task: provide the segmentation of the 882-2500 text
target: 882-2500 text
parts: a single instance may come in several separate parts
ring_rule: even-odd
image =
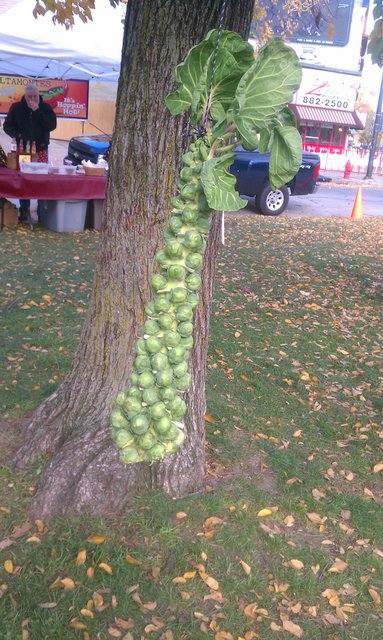
[[[350,105],[348,100],[334,99],[323,97],[303,96],[303,103],[306,104],[323,107],[338,108],[345,109],[349,109]]]

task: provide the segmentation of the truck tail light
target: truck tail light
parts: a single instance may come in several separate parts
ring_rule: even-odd
[[[313,178],[316,182],[319,176],[320,170],[320,162],[318,162],[318,163],[314,169],[314,170]]]

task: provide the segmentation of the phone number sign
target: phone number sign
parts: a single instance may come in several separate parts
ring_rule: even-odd
[[[88,116],[88,107],[89,85],[88,81],[66,80],[52,80],[48,79],[40,80],[32,80],[18,76],[12,76],[0,75],[0,115],[6,115],[12,104],[21,100],[24,94],[26,85],[32,82],[38,86],[41,98],[52,107],[58,118],[86,120]]]
[[[338,74],[323,72],[314,72],[312,75],[308,69],[305,71],[302,83],[295,97],[294,103],[302,105],[328,108],[333,109],[351,111],[355,110],[355,104],[357,99],[359,79],[357,80],[352,76],[347,76],[343,74]]]

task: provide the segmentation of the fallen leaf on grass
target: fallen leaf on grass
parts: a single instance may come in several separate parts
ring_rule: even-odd
[[[114,574],[112,569],[107,563],[102,562],[97,566],[110,575]]]
[[[284,630],[289,632],[292,635],[298,638],[301,638],[303,634],[303,629],[298,625],[289,620],[284,620],[283,619],[282,624]]]
[[[125,620],[117,617],[115,617],[115,624],[120,628],[126,630],[133,628],[135,625],[135,621],[132,619]]]
[[[86,560],[87,555],[86,550],[82,549],[84,550],[80,550],[76,558],[76,566],[80,566],[84,564]]]
[[[369,588],[368,591],[374,603],[377,607],[380,607],[381,603],[381,598],[378,592],[373,588]]]
[[[257,513],[257,517],[264,517],[272,515],[273,512],[269,509],[267,508],[263,508]]]
[[[347,563],[342,560],[338,558],[337,557],[335,561],[333,564],[328,570],[329,573],[341,573],[345,571],[347,567]]]
[[[73,618],[69,623],[69,626],[72,628],[80,630],[85,630],[87,629],[87,625],[86,624],[82,622],[76,617],[77,618]]]
[[[240,560],[240,563],[246,575],[250,575],[251,571],[251,567],[245,562],[242,560]]]
[[[118,628],[110,626],[108,628],[108,634],[112,637],[118,638],[122,636],[122,633]]]
[[[2,540],[0,540],[0,551],[1,551],[15,543],[9,538],[5,538]]]
[[[218,590],[219,589],[219,585],[218,581],[214,579],[214,578],[203,572],[199,572],[199,574],[201,578],[209,587],[210,588],[214,590]]]
[[[60,581],[62,587],[63,585],[65,590],[70,590],[74,588],[75,587],[75,583],[74,582],[71,578],[67,577],[66,578],[62,578]]]
[[[56,607],[58,603],[56,602],[46,602],[44,603],[39,603],[38,605],[40,608],[47,609],[55,608]]]
[[[380,473],[378,472],[383,471],[383,461],[380,462],[374,465],[373,470],[374,473]]]
[[[176,514],[176,518],[180,520],[183,519],[187,518],[187,513],[180,511],[182,512],[177,512]]]
[[[128,563],[134,565],[139,566],[143,564],[142,561],[137,559],[128,554],[127,553],[125,557]]]
[[[14,568],[14,566],[12,560],[9,559],[5,561],[3,565],[4,566],[4,570],[9,574],[13,574]]]
[[[300,570],[304,568],[304,563],[301,561],[297,559],[292,559],[287,562],[287,565],[297,570]]]
[[[104,536],[98,535],[94,535],[96,536],[91,536],[87,538],[87,542],[89,542],[93,544],[101,544],[105,542],[106,538]]]

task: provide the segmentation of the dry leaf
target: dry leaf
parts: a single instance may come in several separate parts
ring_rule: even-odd
[[[199,574],[201,578],[209,587],[210,588],[214,590],[218,590],[219,589],[219,585],[217,581],[212,577],[203,572],[200,572]]]
[[[84,564],[86,560],[87,554],[85,549],[81,550],[80,551],[77,555],[76,562],[76,566],[80,566]]]
[[[214,635],[215,640],[233,640],[233,637],[231,633],[224,631],[219,631]]]
[[[301,561],[297,559],[291,559],[287,564],[293,568],[297,570],[300,570],[304,568],[304,563]]]
[[[87,627],[86,624],[82,622],[76,617],[77,618],[73,618],[69,623],[69,626],[72,628],[80,630],[84,630],[88,628]]]
[[[86,574],[89,579],[93,579],[94,575],[94,567],[88,567],[86,573]]]
[[[273,512],[270,509],[266,508],[262,508],[257,514],[258,517],[264,517],[272,515]]]
[[[338,558],[337,557],[334,563],[328,570],[329,573],[341,573],[345,571],[347,567],[347,563],[342,560]]]
[[[14,540],[13,542],[10,538],[5,538],[1,540],[0,541],[0,552],[6,548],[14,544]]]
[[[285,523],[286,527],[291,527],[293,526],[295,522],[295,518],[291,515],[287,515],[284,520],[284,525]]]
[[[126,554],[125,559],[126,557],[127,562],[130,564],[139,566],[143,564],[142,561],[137,559],[133,557],[129,554]]]
[[[383,461],[380,462],[374,465],[373,470],[374,473],[380,473],[378,472],[383,471]]]
[[[289,620],[283,620],[282,625],[284,630],[287,631],[292,635],[298,638],[301,638],[303,634],[303,629],[298,625]]]
[[[3,565],[5,570],[8,574],[13,574],[14,568],[14,566],[12,560],[9,559],[5,561]]]
[[[41,543],[41,541],[39,537],[37,535],[33,534],[33,535],[26,539],[26,542],[31,543]]]
[[[246,575],[250,575],[251,571],[251,567],[245,562],[242,560],[240,560],[240,563]]]
[[[208,414],[204,416],[204,418],[205,422],[212,423],[216,422],[215,421],[214,417],[210,415],[209,416]]]
[[[224,521],[222,518],[214,516],[211,516],[204,521],[204,529],[209,529],[213,527],[218,524],[222,524]]]
[[[80,614],[84,617],[88,617],[92,619],[94,618],[94,613],[90,610],[86,608],[82,608],[84,609],[80,609]]]
[[[279,625],[274,622],[273,621],[270,625],[271,630],[276,631],[278,632],[283,630],[282,626]]]
[[[319,514],[315,513],[307,513],[306,515],[307,517],[312,523],[317,524],[323,524],[327,519],[326,517],[322,518]]]
[[[71,578],[67,577],[65,578],[63,578],[60,580],[61,586],[64,586],[64,589],[69,590],[73,589],[75,587],[75,583],[74,582]]]
[[[378,592],[373,588],[369,588],[368,591],[374,603],[377,607],[380,607],[381,603],[381,598]]]
[[[87,542],[89,542],[93,544],[101,544],[105,542],[106,538],[104,536],[98,535],[94,535],[96,536],[91,536],[87,538]]]
[[[136,625],[135,624],[134,620],[132,619],[125,620],[117,617],[115,617],[115,624],[122,629],[127,630],[132,628]]]
[[[182,519],[188,518],[187,517],[187,513],[181,511],[176,513],[176,518],[181,520]]]
[[[122,633],[118,628],[110,626],[108,628],[108,634],[112,637],[118,638],[122,636]]]
[[[35,521],[35,525],[38,532],[38,533],[42,533],[44,532],[45,526],[43,520],[38,519],[36,520]]]
[[[112,569],[107,563],[102,562],[97,566],[110,575],[114,574]]]
[[[157,566],[153,566],[151,570],[152,573],[152,577],[155,578],[159,577],[161,571],[161,567]]]
[[[40,608],[47,609],[55,608],[57,606],[57,602],[47,602],[43,603],[39,603],[38,605]]]

